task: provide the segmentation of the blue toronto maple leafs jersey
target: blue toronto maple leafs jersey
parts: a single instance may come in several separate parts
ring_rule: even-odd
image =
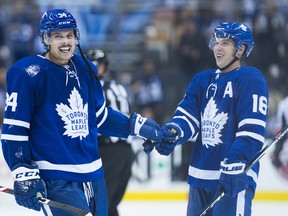
[[[182,101],[179,103],[174,115],[172,121],[177,122],[184,129],[184,133],[193,134],[191,138],[195,140],[195,144],[190,163],[189,170],[188,183],[193,186],[198,187],[215,187],[219,184],[220,170],[220,163],[224,158],[228,158],[233,161],[244,161],[248,164],[252,160],[261,149],[264,143],[264,138],[268,105],[268,91],[265,79],[260,71],[254,67],[246,66],[235,69],[228,73],[222,73],[218,70],[207,70],[196,75],[192,80]],[[251,185],[256,186],[256,182],[259,170],[258,162],[247,174],[251,177]]]
[[[1,139],[4,157],[10,169],[19,164],[37,164],[40,171],[40,176],[44,179],[62,179],[82,182],[96,180],[103,176],[102,163],[98,153],[97,133],[126,138],[129,134],[129,118],[119,112],[105,106],[105,101],[100,81],[94,78],[89,71],[87,66],[80,55],[74,55],[66,66],[60,66],[39,55],[27,57],[18,61],[8,70],[6,82],[7,86],[6,103]],[[89,61],[92,68],[97,72],[96,67]]]

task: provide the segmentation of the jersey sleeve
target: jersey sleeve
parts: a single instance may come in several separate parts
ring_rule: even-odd
[[[30,74],[24,70],[16,67],[13,67],[8,70],[7,74],[6,83],[7,88],[6,97],[6,104],[1,138],[3,153],[5,159],[10,169],[12,169],[16,164],[24,163],[31,164],[31,151],[30,147],[29,140],[30,118],[33,112],[34,103],[33,94],[33,89],[31,85],[31,80],[34,75]]]
[[[130,125],[130,120],[127,116],[122,113],[115,110],[110,107],[104,107],[103,113],[100,115],[103,115],[102,120],[103,121],[98,123],[99,130],[98,131],[100,134],[108,136],[112,136],[122,138],[127,138],[130,133],[129,127]]]
[[[268,91],[266,82],[261,72],[256,69],[250,72],[247,76],[242,76],[237,85],[235,90],[236,94],[236,112],[235,110],[236,119],[238,119],[238,129],[236,133],[236,137],[228,153],[227,157],[231,160],[243,160],[249,162],[253,159],[256,154],[260,151],[264,143],[265,138],[266,118],[268,110]]]

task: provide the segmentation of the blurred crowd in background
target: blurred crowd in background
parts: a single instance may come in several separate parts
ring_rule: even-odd
[[[244,22],[252,28],[255,39],[255,46],[246,64],[257,66],[263,72],[268,82],[270,93],[269,115],[267,131],[267,137],[272,136],[275,112],[278,102],[288,94],[287,76],[288,64],[288,0],[144,0],[83,0],[79,1],[57,0],[0,0],[0,122],[2,122],[5,99],[5,74],[10,65],[19,59],[28,55],[40,54],[44,51],[38,36],[38,23],[44,11],[51,8],[65,8],[73,14],[77,20],[80,31],[82,49],[87,50],[92,47],[96,47],[107,52],[110,63],[110,73],[130,90],[134,111],[140,112],[142,115],[153,118],[161,124],[171,117],[185,90],[194,74],[206,68],[215,67],[213,54],[208,45],[213,28],[222,21],[237,21]]]

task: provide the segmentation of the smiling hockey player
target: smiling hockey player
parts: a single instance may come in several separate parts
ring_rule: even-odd
[[[212,210],[208,211],[206,215],[211,216],[251,216],[252,201],[255,194],[257,178],[259,170],[259,163],[246,173],[244,171],[245,165],[250,162],[261,149],[264,143],[264,138],[268,105],[268,91],[266,82],[262,74],[257,68],[249,66],[243,66],[241,62],[244,58],[249,56],[254,44],[252,33],[249,27],[241,23],[231,22],[217,25],[210,41],[210,47],[213,51],[218,69],[207,70],[198,74],[193,78],[183,99],[179,104],[171,121],[162,127],[163,134],[169,134],[177,137],[175,142],[164,142],[156,144],[156,149],[160,154],[169,155],[176,145],[182,144],[191,139],[196,139],[190,163],[188,181],[190,186],[187,216],[198,216],[211,200],[217,196],[221,189],[225,189],[225,196],[213,206]]]
[[[130,135],[135,135],[161,142],[162,134],[156,122],[150,119],[143,118],[135,113],[129,118],[125,115],[109,107],[106,107],[101,84],[97,77],[97,69],[93,63],[85,58],[81,50],[79,42],[80,38],[76,21],[72,15],[64,9],[55,9],[45,12],[40,22],[40,36],[46,51],[43,55],[31,56],[22,59],[11,66],[7,73],[7,98],[1,139],[4,156],[14,178],[14,189],[16,201],[19,205],[39,211],[42,205],[37,202],[37,194],[55,201],[80,208],[98,216],[107,216],[107,195],[101,159],[98,153],[98,147],[97,134],[126,138]],[[70,216],[75,215],[64,211],[44,205],[43,211],[45,215]],[[78,46],[81,56],[73,54],[76,46]]]

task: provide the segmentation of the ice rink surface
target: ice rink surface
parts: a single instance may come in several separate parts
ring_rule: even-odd
[[[170,216],[186,216],[186,201],[125,201],[120,205],[120,216],[157,216],[161,215]],[[254,203],[252,216],[288,216],[288,202],[272,202],[256,201]],[[0,199],[0,216],[37,216],[44,215],[39,212],[34,211],[26,209],[17,205],[14,200],[13,196],[4,194],[1,194]]]

